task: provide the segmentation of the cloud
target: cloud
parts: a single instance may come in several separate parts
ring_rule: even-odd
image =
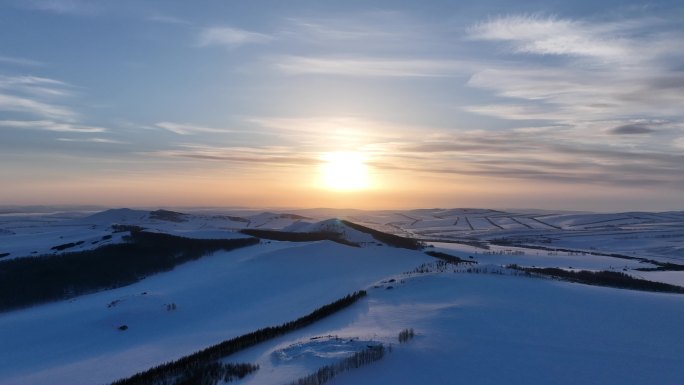
[[[200,31],[197,41],[198,46],[202,47],[211,46],[222,46],[230,48],[235,48],[249,44],[262,44],[270,42],[273,38],[272,36],[264,34],[231,27],[208,27],[210,28],[205,28]]]
[[[329,75],[375,77],[446,77],[464,73],[464,68],[471,66],[454,60],[421,60],[363,57],[329,57],[297,56],[284,56],[273,60],[277,69],[285,73],[295,75],[308,74],[319,75],[324,74]]]
[[[417,138],[412,142],[406,141],[386,150],[376,163],[378,167],[422,173],[445,174],[539,181],[627,186],[637,186],[647,184],[677,186],[684,187],[684,170],[680,165],[684,163],[684,154],[677,150],[658,147],[651,150],[615,143],[604,143],[597,141],[582,141],[570,130],[559,133],[557,127],[546,130],[495,132],[474,131],[443,135],[436,141]]]
[[[86,133],[101,133],[109,131],[106,128],[94,126],[81,125],[69,123],[62,123],[48,120],[30,121],[8,120],[0,120],[0,127],[3,127],[19,129],[31,129],[48,131],[61,132]]]
[[[4,76],[0,75],[0,89],[10,90],[15,93],[36,95],[40,96],[53,97],[71,96],[74,87],[67,83],[54,79],[36,76]]]
[[[129,144],[126,142],[120,141],[112,139],[104,138],[92,137],[94,138],[56,138],[57,141],[65,142],[88,143],[96,143],[117,144]]]
[[[684,149],[684,137],[678,137],[680,138],[676,138],[673,142],[674,147],[681,149]]]
[[[167,122],[158,122],[153,126],[181,135],[192,135],[200,133],[225,133],[236,132],[228,129],[214,128],[196,125],[179,123]]]
[[[4,56],[0,56],[0,63],[4,63],[9,64],[23,66],[36,67],[45,65],[44,63],[37,61],[29,59],[14,57]]]
[[[473,72],[466,85],[488,91],[509,100],[500,102],[465,106],[466,111],[511,120],[532,120],[572,127],[585,133],[591,128],[614,134],[645,134],[647,126],[639,128],[632,126],[635,120],[654,121],[663,119],[675,122],[684,121],[684,113],[681,108],[681,96],[684,91],[684,71],[672,64],[684,61],[684,31],[666,18],[641,18],[595,21],[524,15],[511,15],[495,18],[474,25],[467,30],[470,41],[501,42],[498,53],[511,54],[511,60],[490,62]],[[520,53],[558,56],[553,60],[542,60]],[[621,122],[612,130],[605,130],[616,121]]]
[[[511,15],[496,18],[470,27],[467,31],[471,39],[509,42],[516,52],[546,55],[567,55],[584,56],[605,59],[620,59],[632,54],[632,48],[629,40],[621,37],[620,34],[624,29],[620,23],[608,23],[594,24],[578,20],[564,19],[534,15]]]
[[[148,17],[147,20],[155,22],[168,24],[185,25],[191,25],[192,23],[184,19],[178,17],[160,14],[155,14]]]
[[[404,138],[418,136],[429,137],[430,128],[382,121],[354,116],[312,116],[310,117],[255,117],[247,118],[245,122],[259,126],[257,130],[263,134],[275,136],[284,141],[291,141],[300,145],[309,145],[319,149],[331,147],[344,148],[348,150],[357,149],[364,146],[370,146],[382,143],[390,143]]]
[[[45,85],[59,87],[66,87],[71,85],[64,82],[54,79],[44,77],[36,76],[0,76],[0,88],[9,88],[25,86],[41,86]]]
[[[316,156],[309,154],[304,154],[287,147],[238,147],[228,146],[224,147],[200,145],[183,145],[176,149],[144,153],[148,155],[204,161],[213,161],[230,162],[255,165],[286,166],[309,166],[319,164],[320,160]]]
[[[37,10],[60,14],[83,15],[92,15],[100,12],[103,5],[103,0],[24,0],[18,3],[22,6]]]
[[[504,119],[513,120],[542,120],[561,121],[572,118],[572,115],[559,110],[558,106],[543,106],[531,104],[493,104],[489,105],[476,105],[463,107],[464,110],[474,113],[492,116]]]
[[[79,115],[69,107],[58,105],[54,103],[54,99],[61,99],[67,96],[71,96],[73,87],[67,83],[54,79],[37,76],[6,76],[0,75],[0,110],[26,113],[49,119],[72,121]]]
[[[302,44],[319,52],[340,55],[363,55],[415,57],[416,52],[426,52],[437,47],[442,48],[448,48],[443,37],[451,32],[431,23],[426,23],[408,14],[398,11],[383,11],[366,9],[348,14],[343,13],[313,17],[298,17],[286,19],[286,23],[279,28],[278,33],[279,40],[285,41],[295,44]]]
[[[362,152],[368,155],[371,166],[380,172],[406,171],[415,175],[426,174],[440,175],[447,179],[457,175],[497,179],[521,180],[527,182],[553,181],[574,184],[595,184],[619,186],[638,186],[644,183],[684,186],[684,172],[678,165],[684,161],[684,156],[674,151],[662,149],[655,139],[651,148],[642,139],[635,147],[634,142],[618,140],[609,141],[603,122],[595,122],[584,131],[572,126],[554,125],[524,128],[506,131],[464,130],[454,127],[413,127],[395,123],[348,117],[318,117],[314,118],[259,118],[249,120],[264,127],[282,131],[284,137],[292,139],[292,152],[301,154],[343,148]],[[665,122],[610,121],[610,127],[631,124],[668,126]],[[206,155],[194,156],[198,159]]]
[[[643,124],[627,124],[616,127],[612,128],[609,132],[614,134],[623,135],[623,134],[630,135],[649,134],[657,131]]]
[[[630,136],[615,138],[608,128],[632,125],[655,127],[664,134],[669,130],[676,136],[679,131],[665,121],[611,121],[608,127],[604,122],[595,122],[586,131],[570,126],[556,126],[534,127],[503,131],[463,130],[455,128],[418,127],[356,117],[332,116],[301,118],[264,117],[247,119],[246,123],[256,125],[256,132],[281,138],[279,146],[261,146],[262,141],[244,141],[242,146],[185,144],[171,149],[145,153],[151,156],[198,162],[233,162],[249,167],[293,166],[310,167],[319,164],[321,152],[346,150],[363,152],[367,157],[369,166],[379,173],[407,172],[414,177],[425,176],[451,178],[458,176],[483,178],[491,180],[515,180],[532,183],[551,183],[629,187],[650,184],[654,186],[684,187],[684,157],[675,140],[669,148],[661,146],[657,137],[639,137],[637,142],[630,141]]]
[[[354,18],[342,17],[308,18],[290,18],[286,34],[299,37],[299,39],[331,42],[336,40],[340,41],[349,40],[356,41],[381,40],[403,37],[411,34],[408,30],[407,23],[402,24],[404,28],[396,28],[394,20],[400,15],[395,12],[372,12],[363,14],[357,14]]]
[[[69,108],[26,98],[12,95],[2,94],[0,92],[0,110],[18,112],[22,112],[49,118],[68,120],[73,120],[78,114]]]

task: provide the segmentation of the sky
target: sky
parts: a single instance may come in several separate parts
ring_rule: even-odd
[[[529,208],[607,211],[684,209],[684,28],[684,5],[679,1],[476,1],[273,1],[1,0],[0,15],[0,205],[93,204],[120,207],[228,206],[233,207],[336,207],[371,209],[446,207]]]

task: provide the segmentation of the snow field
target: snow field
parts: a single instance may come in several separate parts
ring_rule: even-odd
[[[223,252],[178,266],[172,271],[152,276],[130,286],[79,297],[75,299],[0,314],[0,383],[7,385],[57,383],[80,384],[107,383],[233,337],[267,326],[277,325],[297,318],[321,306],[367,286],[385,276],[408,270],[432,259],[419,252],[381,246],[355,248],[325,241],[312,243],[268,242],[230,252]],[[168,304],[176,304],[176,310],[167,310]],[[116,328],[126,324],[129,330],[121,331]]]
[[[308,360],[281,362],[272,356],[292,344],[306,346],[310,338],[317,335],[333,335],[393,343],[393,352],[377,363],[340,375],[330,384],[502,384],[552,383],[557,384],[679,384],[684,373],[684,347],[674,336],[681,334],[679,321],[684,315],[684,296],[638,292],[524,277],[457,273],[429,274],[406,277],[390,291],[384,288],[370,289],[368,297],[350,308],[299,332],[258,346],[232,357],[236,361],[258,362],[262,369],[238,383],[245,384],[279,384],[317,370]],[[417,336],[405,344],[397,344],[397,333],[404,328],[414,328]]]

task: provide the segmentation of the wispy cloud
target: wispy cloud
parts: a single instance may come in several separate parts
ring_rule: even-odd
[[[397,28],[390,22],[400,14],[393,12],[371,12],[359,15],[353,18],[345,17],[294,18],[289,18],[285,34],[310,41],[314,40],[327,42],[349,40],[357,42],[382,39],[383,40],[394,38],[405,37],[411,33],[404,22],[404,28]]]
[[[328,117],[288,118],[266,117],[247,119],[247,123],[256,125],[261,133],[288,139],[277,141],[280,146],[263,146],[259,140],[247,141],[242,146],[186,144],[165,150],[144,153],[149,156],[197,162],[229,162],[239,164],[243,167],[307,167],[319,164],[321,152],[342,150],[361,151],[366,155],[369,165],[378,173],[406,172],[415,177],[424,176],[450,178],[457,176],[539,183],[585,184],[611,186],[642,186],[646,184],[657,186],[684,187],[684,172],[679,164],[684,164],[684,156],[678,146],[684,146],[682,139],[673,138],[672,145],[665,147],[661,145],[659,136],[666,132],[676,136],[682,132],[675,123],[663,121],[645,121],[635,120],[621,125],[620,121],[598,122],[586,132],[571,126],[531,127],[505,131],[465,130],[445,128],[417,127],[353,117]],[[637,135],[624,132],[635,128],[619,128],[628,125],[653,129],[652,135]]]
[[[684,161],[684,155],[674,147],[647,149],[616,143],[609,145],[599,142],[583,142],[575,138],[576,134],[571,130],[563,130],[559,133],[557,127],[545,130],[502,132],[489,132],[475,131],[456,134],[445,134],[437,141],[418,139],[412,143],[406,142],[395,145],[378,158],[377,167],[427,173],[446,174],[511,179],[628,186],[643,185],[649,183],[659,185],[684,186],[684,172],[679,165]]]
[[[199,34],[197,39],[197,43],[199,47],[214,46],[222,46],[230,48],[236,48],[244,45],[253,44],[262,44],[270,42],[273,38],[272,36],[262,33],[254,32],[232,27],[218,26],[220,27],[210,27],[202,29]]]
[[[502,41],[509,42],[516,52],[537,54],[586,56],[607,59],[619,59],[623,58],[631,53],[632,48],[629,40],[621,37],[620,34],[624,29],[621,24],[594,24],[577,20],[565,19],[535,15],[509,15],[511,16],[498,17],[488,21],[476,24],[468,29],[470,38],[480,40]]]
[[[43,117],[71,121],[77,116],[77,113],[68,107],[60,106],[31,99],[17,96],[4,94],[0,93],[0,110],[26,113]]]
[[[684,149],[684,137],[678,137],[680,138],[676,138],[673,142],[674,146],[679,149]]]
[[[49,97],[59,97],[72,95],[74,87],[64,82],[54,79],[43,77],[27,75],[21,76],[4,76],[0,75],[0,90],[5,89],[17,93],[26,95],[26,94]]]
[[[4,56],[0,56],[0,63],[4,63],[9,64],[23,66],[36,67],[45,65],[44,63],[34,60],[24,58]]]
[[[277,68],[283,72],[294,75],[305,74],[318,74],[348,76],[389,77],[443,77],[463,73],[465,68],[471,67],[471,65],[454,60],[422,59],[404,59],[361,57],[341,57],[285,56],[273,60]]]
[[[332,53],[360,53],[381,55],[391,53],[395,54],[422,51],[443,45],[436,38],[433,26],[417,20],[401,11],[365,10],[351,14],[327,15],[315,17],[303,17],[289,18],[279,30],[278,34],[281,39],[294,43],[303,44]]]
[[[60,119],[73,120],[78,114],[69,107],[59,105],[54,103],[55,99],[60,99],[66,96],[71,96],[74,87],[64,82],[54,79],[37,76],[6,76],[0,75],[0,110],[23,112],[53,119]]]
[[[55,140],[62,142],[88,143],[92,143],[115,144],[128,144],[127,142],[106,138],[93,137],[91,138],[58,138]]]
[[[22,6],[37,10],[62,14],[85,15],[90,15],[98,13],[104,5],[102,0],[25,0],[19,3]]]
[[[628,135],[637,135],[648,134],[653,133],[658,131],[644,124],[628,124],[615,127],[610,130],[611,133],[621,135],[625,134]]]
[[[389,143],[400,141],[404,138],[412,138],[417,136],[430,137],[431,128],[381,121],[367,118],[343,115],[338,116],[284,117],[253,117],[245,119],[247,123],[254,124],[264,133],[286,140],[293,141],[300,145],[306,145],[322,149],[333,147],[349,149],[358,149],[362,147],[382,143]]]
[[[472,26],[468,31],[470,39],[503,43],[502,52],[512,54],[512,58],[507,64],[493,63],[473,73],[467,84],[472,87],[492,91],[498,96],[514,99],[503,103],[466,106],[467,111],[514,120],[550,120],[558,124],[578,127],[596,127],[596,122],[622,120],[626,128],[611,130],[614,134],[646,133],[644,129],[638,130],[629,124],[633,119],[682,121],[684,114],[680,108],[684,89],[684,72],[672,64],[684,59],[684,32],[666,20],[647,18],[600,22],[525,15],[512,15],[492,19]],[[538,60],[523,54],[557,56],[557,60]]]
[[[197,125],[181,123],[167,122],[157,122],[154,126],[158,128],[162,129],[181,135],[190,135],[202,133],[225,133],[234,132],[233,130],[221,128],[215,128]]]
[[[155,22],[168,24],[185,25],[189,25],[193,24],[190,21],[174,16],[167,15],[163,14],[153,14],[147,18],[147,20]]]
[[[275,146],[235,147],[227,146],[225,147],[189,144],[180,146],[176,149],[151,152],[145,154],[156,156],[190,160],[231,162],[255,165],[285,166],[312,165],[320,163],[320,159],[313,155],[296,152],[291,148]]]
[[[20,129],[29,129],[49,131],[60,132],[87,133],[101,133],[109,131],[102,127],[82,125],[69,123],[63,123],[47,120],[30,121],[16,120],[0,120],[0,127]]]
[[[28,75],[24,76],[0,76],[0,87],[4,86],[5,87],[20,85],[27,86],[39,85],[64,86],[69,86],[65,82],[54,79],[43,77],[37,76]]]
[[[684,172],[679,165],[684,158],[676,144],[662,147],[660,135],[677,135],[682,132],[680,124],[663,120],[614,120],[586,123],[580,129],[570,125],[553,125],[503,131],[463,130],[458,128],[414,127],[388,122],[346,117],[319,117],[315,118],[257,118],[250,120],[264,127],[282,131],[286,136],[297,138],[290,152],[314,158],[315,151],[330,150],[323,143],[331,142],[336,149],[345,148],[366,152],[371,166],[380,172],[406,171],[416,175],[440,175],[449,178],[456,175],[531,182],[555,182],[575,184],[597,184],[609,186],[642,186],[647,183],[666,186],[684,186]],[[653,129],[652,135],[632,135],[623,133],[635,129],[614,129],[628,125]]]

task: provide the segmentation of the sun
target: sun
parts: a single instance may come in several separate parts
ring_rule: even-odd
[[[323,186],[327,189],[337,191],[353,191],[367,189],[369,185],[368,169],[363,154],[356,152],[332,152],[323,154],[322,158],[323,162],[321,166],[321,179]]]

